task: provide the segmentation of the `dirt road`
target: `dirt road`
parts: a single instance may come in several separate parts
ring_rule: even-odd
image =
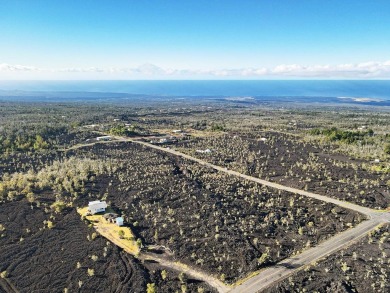
[[[228,292],[236,293],[240,292],[244,293],[256,293],[281,280],[307,265],[317,260],[327,256],[353,243],[357,240],[364,236],[378,225],[382,223],[390,222],[390,213],[371,209],[347,202],[321,195],[298,189],[285,186],[250,176],[212,164],[186,154],[176,151],[173,149],[155,145],[145,142],[128,138],[116,137],[117,141],[128,141],[185,158],[216,170],[273,188],[290,192],[317,199],[318,200],[334,204],[363,214],[367,216],[369,220],[365,221],[357,226],[339,234],[316,246],[305,251],[300,254],[286,259],[274,266],[264,270]],[[202,278],[203,280],[219,290],[219,292],[227,292],[229,288],[218,282],[216,283],[206,279]]]
[[[285,186],[250,176],[212,164],[199,159],[174,150],[154,145],[145,142],[130,140],[136,143],[141,144],[145,146],[166,152],[191,160],[219,171],[267,186],[278,189],[313,198],[359,212],[367,216],[370,219],[355,227],[339,234],[320,244],[315,247],[309,249],[298,255],[289,258],[268,269],[262,271],[257,275],[247,280],[240,285],[228,292],[236,293],[240,292],[245,293],[256,293],[276,282],[282,280],[303,267],[315,261],[331,254],[351,244],[365,235],[381,223],[390,222],[390,213],[382,212],[371,209],[347,202],[321,195]]]
[[[353,228],[339,234],[320,244],[315,247],[309,249],[298,255],[286,259],[274,266],[260,272],[260,274],[256,275],[230,291],[232,293],[256,293],[285,278],[309,264],[317,260],[327,256],[353,243],[357,240],[364,236],[382,222],[377,219],[366,221]]]

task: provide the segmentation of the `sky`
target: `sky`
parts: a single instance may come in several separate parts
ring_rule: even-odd
[[[190,79],[390,79],[390,0],[255,0],[159,0],[114,0],[55,0],[0,0],[0,80],[27,79]]]

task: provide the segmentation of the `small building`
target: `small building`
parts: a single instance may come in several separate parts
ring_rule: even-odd
[[[97,137],[96,140],[99,141],[109,141],[113,138],[110,136],[100,136],[102,137]]]
[[[196,150],[197,153],[209,153],[213,152],[209,149],[204,149],[206,150]]]
[[[99,125],[97,124],[89,124],[91,125],[86,125],[82,127],[89,128],[93,129],[99,127]]]
[[[124,222],[124,221],[123,217],[117,217],[115,220],[115,221],[118,226],[123,226]]]
[[[177,140],[173,137],[164,137],[166,138],[161,138],[158,143],[161,144],[169,144],[177,142]]]
[[[118,214],[114,213],[107,213],[103,215],[103,217],[106,221],[110,223],[115,223],[116,221],[117,216],[118,218]]]
[[[100,200],[96,201],[89,202],[88,207],[88,212],[93,215],[94,214],[102,212],[106,212],[105,211],[107,207],[107,203],[104,201],[98,201]]]

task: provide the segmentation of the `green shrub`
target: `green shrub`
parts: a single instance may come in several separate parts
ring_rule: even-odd
[[[7,278],[8,276],[8,272],[6,271],[4,271],[0,273],[0,277],[3,278]]]

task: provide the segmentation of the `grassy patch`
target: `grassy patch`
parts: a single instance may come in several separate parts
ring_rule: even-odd
[[[83,216],[94,225],[94,227],[101,235],[109,240],[129,253],[136,256],[139,254],[140,250],[139,246],[135,240],[135,236],[129,227],[120,227],[113,223],[109,223],[104,219],[103,214],[97,214],[89,216],[85,216],[87,211],[87,207],[82,208],[78,208],[77,211],[81,216]],[[108,208],[106,213],[113,212]]]

